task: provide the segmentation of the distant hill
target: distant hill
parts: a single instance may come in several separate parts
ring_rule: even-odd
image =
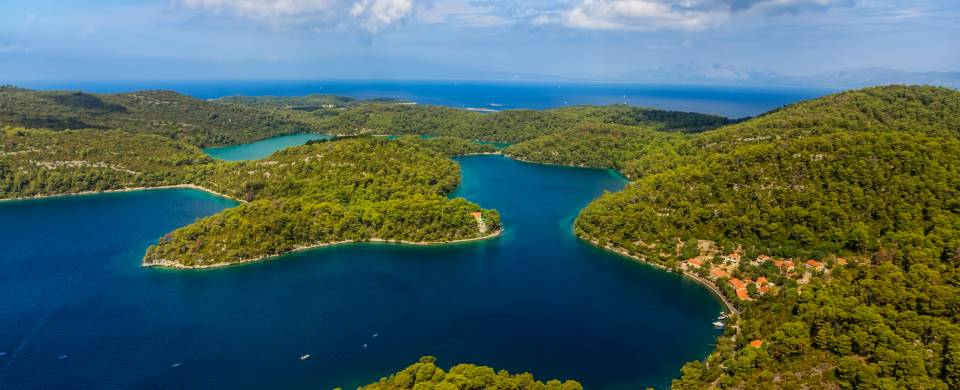
[[[960,71],[945,72],[941,71],[915,72],[881,68],[867,68],[849,69],[836,72],[829,72],[806,76],[786,75],[770,70],[744,66],[721,64],[679,64],[649,69],[643,69],[607,75],[581,75],[580,78],[597,79],[624,82],[656,84],[715,85],[766,86],[838,88],[839,89],[857,88],[891,84],[929,85],[960,88]]]
[[[231,104],[220,104],[194,98],[171,91],[143,91],[115,94],[96,94],[72,91],[37,91],[12,87],[0,87],[0,125],[57,130],[74,129],[122,129],[130,132],[156,134],[188,142],[201,147],[227,145],[247,142],[277,135],[312,132],[317,122],[315,117],[292,110],[283,110],[270,107],[255,107]]]

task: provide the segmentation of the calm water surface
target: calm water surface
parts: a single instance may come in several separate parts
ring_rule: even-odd
[[[144,249],[168,231],[235,204],[194,190],[175,189],[0,203],[0,352],[0,388],[308,388],[355,387],[407,366],[423,355],[436,355],[443,366],[472,361],[514,371],[531,371],[541,378],[574,378],[595,389],[634,389],[641,385],[666,385],[684,362],[705,357],[718,333],[710,324],[723,307],[716,297],[695,283],[589,246],[573,237],[570,228],[578,210],[599,194],[623,187],[623,179],[610,171],[522,164],[499,156],[462,157],[464,183],[456,194],[502,212],[507,232],[495,240],[438,247],[415,247],[387,244],[358,244],[315,249],[264,262],[211,270],[175,270],[139,267]]]
[[[329,139],[333,136],[318,134],[296,134],[292,135],[274,137],[256,142],[234,146],[211,148],[204,149],[204,151],[213,157],[218,159],[230,161],[249,160],[259,159],[267,157],[275,151],[289,147],[302,145],[312,140],[325,139]]]

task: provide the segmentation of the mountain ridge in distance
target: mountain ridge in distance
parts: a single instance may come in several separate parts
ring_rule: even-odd
[[[568,78],[581,80],[649,84],[686,85],[768,86],[833,88],[846,89],[892,84],[929,85],[960,88],[960,71],[907,71],[880,67],[866,68],[854,68],[803,76],[782,74],[772,70],[738,65],[720,64],[683,63],[647,69],[641,69],[603,75],[574,74],[564,75]]]

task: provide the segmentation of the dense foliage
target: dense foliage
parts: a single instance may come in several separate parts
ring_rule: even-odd
[[[505,142],[518,142],[569,129],[585,123],[608,123],[647,127],[663,131],[698,132],[730,123],[726,118],[709,115],[661,110],[623,105],[570,107],[550,110],[511,110],[493,113],[482,113],[444,107],[394,103],[390,104],[364,104],[343,110],[338,115],[330,117],[323,126],[331,134],[427,135],[460,137],[466,139]]]
[[[212,163],[212,159],[194,146],[155,135],[131,134],[122,131],[84,130],[74,130],[55,132],[48,130],[31,130],[19,128],[7,128],[0,132],[0,199],[109,190],[136,187],[149,187],[185,183],[185,167],[198,164]]]
[[[528,390],[582,390],[583,386],[575,381],[568,380],[564,382],[557,380],[550,380],[545,383],[537,380],[529,373],[517,374],[512,375],[506,371],[496,371],[489,367],[466,364],[457,365],[445,371],[435,365],[435,358],[427,356],[420,359],[420,361],[389,377],[382,378],[379,382],[362,387],[366,390],[403,390],[408,389],[427,390],[431,389],[444,390],[470,390],[493,389]]]
[[[35,91],[11,87],[0,87],[0,123],[32,128],[65,129],[121,129],[132,132],[157,134],[191,143],[201,147],[220,146],[248,142],[278,135],[313,132],[340,135],[421,135],[458,137],[464,139],[503,142],[517,142],[573,128],[586,123],[605,123],[644,127],[663,131],[700,132],[730,123],[728,119],[717,116],[620,105],[602,106],[579,106],[548,110],[510,110],[491,114],[438,106],[420,105],[389,99],[360,100],[332,95],[312,95],[297,97],[229,97],[207,101],[167,91],[144,91],[115,94],[95,94],[67,91]]]
[[[960,384],[960,298],[960,139],[960,93],[949,89],[895,86],[853,91],[790,106],[751,120],[670,143],[632,162],[641,176],[623,192],[604,195],[583,210],[575,225],[578,235],[670,267],[677,263],[676,242],[697,239],[713,240],[728,248],[743,245],[747,253],[830,260],[840,254],[860,260],[799,284],[780,281],[781,291],[753,301],[741,301],[740,334],[732,327],[709,360],[685,365],[682,378],[673,383],[676,388],[728,387],[745,388],[957,388]],[[744,262],[737,273],[756,276],[772,273]],[[761,348],[748,346],[749,340],[765,340]]]
[[[167,91],[145,91],[117,94],[95,94],[65,91],[36,91],[4,86],[0,91],[0,123],[31,128],[44,128],[56,130],[73,129],[121,129],[132,132],[156,134],[184,141],[203,147],[242,143],[278,135],[313,132],[319,120],[311,115],[292,110],[253,107],[234,104],[218,104]]]
[[[399,138],[398,141],[404,143],[413,143],[429,149],[434,150],[448,156],[459,156],[477,154],[496,153],[497,149],[494,145],[467,140],[462,138],[445,136],[433,137],[404,136]]]
[[[459,165],[439,154],[409,143],[367,137],[316,143],[282,150],[263,160],[205,165],[191,170],[188,179],[201,186],[242,199],[248,202],[172,232],[147,251],[145,264],[171,264],[194,267],[225,264],[276,255],[303,247],[345,241],[381,240],[415,242],[442,242],[483,237],[499,229],[499,215],[494,210],[483,210],[483,219],[489,231],[481,232],[471,212],[482,211],[478,206],[459,198],[450,200],[446,195],[458,185],[460,178]]]
[[[348,97],[325,94],[315,94],[303,96],[229,96],[213,100],[216,102],[249,106],[280,108],[303,111],[313,111],[334,108],[343,108],[355,104],[358,100]]]
[[[557,164],[612,168],[623,168],[622,162],[629,161],[648,154],[664,145],[680,139],[679,134],[657,131],[649,128],[606,124],[586,124],[571,129],[540,137],[508,147],[504,150],[504,154],[511,157],[529,161]]]

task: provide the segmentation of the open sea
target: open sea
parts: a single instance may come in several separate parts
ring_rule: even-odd
[[[272,80],[268,81],[213,81],[165,82],[153,81],[119,82],[23,83],[18,86],[40,89],[65,89],[107,93],[154,89],[174,90],[200,98],[207,99],[235,95],[261,96],[266,95],[290,96],[312,94],[332,94],[360,98],[380,98],[385,97],[411,100],[419,103],[464,108],[503,109],[539,109],[578,105],[601,105],[621,103],[667,109],[715,114],[735,118],[754,116],[786,104],[826,95],[836,91],[823,89],[704,86],[686,86],[590,83],[483,82],[463,81],[312,81],[296,80],[284,81]]]

